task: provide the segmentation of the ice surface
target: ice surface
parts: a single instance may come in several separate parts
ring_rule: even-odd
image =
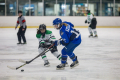
[[[48,57],[50,63],[50,67],[45,67],[43,66],[44,62],[43,61],[40,57],[31,63],[25,66],[18,70],[12,70],[8,68],[7,69],[7,65],[14,67],[17,67],[23,64],[23,63],[18,62],[18,59],[29,60],[33,58],[37,55],[39,54],[38,51],[38,41],[36,38],[36,29],[27,29],[26,33],[27,45],[17,45],[17,29],[16,31],[12,28],[6,29],[2,29],[1,27],[0,32],[0,80],[120,80],[120,28],[99,28],[97,29],[98,33],[98,38],[88,38],[89,33],[87,28],[79,28],[79,30],[81,33],[82,38],[82,42],[80,46],[76,48],[74,52],[78,57],[79,62],[79,66],[75,67],[74,69],[70,69],[70,67],[66,67],[65,70],[56,70],[56,66],[61,63],[60,62],[60,61],[55,58],[49,51],[47,54],[47,59]],[[60,38],[59,33],[60,32],[52,28],[49,29],[50,31],[51,29],[58,40]],[[61,48],[62,50],[63,46],[58,46],[59,53],[61,53]],[[71,64],[72,62],[68,57],[68,63]],[[21,69],[24,69],[24,72],[21,72]]]

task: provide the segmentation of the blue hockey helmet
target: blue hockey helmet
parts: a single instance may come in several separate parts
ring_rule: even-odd
[[[53,25],[57,25],[62,23],[62,20],[59,18],[57,18],[53,20]]]

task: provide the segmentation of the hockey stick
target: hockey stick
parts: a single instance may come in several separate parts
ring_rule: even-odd
[[[49,48],[45,49],[42,53],[36,56],[36,57],[29,61],[24,61],[25,63],[24,64],[20,66],[15,68],[10,66],[6,66],[9,68],[13,70],[16,70],[26,65],[27,64],[31,63],[31,62],[40,56],[45,54],[47,52],[53,49],[54,48],[50,48],[54,46],[54,44],[52,44]]]
[[[42,55],[43,55],[49,51],[50,51],[54,48],[47,49],[49,48],[46,49],[41,53],[38,55],[33,59],[29,61],[25,61],[21,59],[17,60],[20,62],[28,64],[30,63],[37,58]]]
[[[28,64],[32,62],[32,61],[40,56],[45,54],[46,52],[51,51],[49,49],[54,46],[54,44],[52,45],[48,48],[46,49],[40,54],[33,59],[29,61],[25,61],[21,59],[17,60],[20,62]],[[58,39],[61,40],[63,38]]]

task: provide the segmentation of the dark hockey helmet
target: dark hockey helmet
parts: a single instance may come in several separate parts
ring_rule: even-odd
[[[87,14],[90,13],[90,10],[87,10]]]
[[[39,26],[39,30],[44,29],[46,30],[46,25],[44,24],[42,24]]]
[[[22,13],[22,11],[18,11],[18,13]]]

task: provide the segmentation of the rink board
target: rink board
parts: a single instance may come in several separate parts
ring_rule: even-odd
[[[97,26],[97,28],[120,28],[120,26]],[[0,28],[15,28],[15,26],[1,26]],[[88,28],[88,26],[76,26],[73,28]],[[38,28],[38,26],[27,26],[27,28]],[[47,28],[53,28],[53,26],[47,26]]]

